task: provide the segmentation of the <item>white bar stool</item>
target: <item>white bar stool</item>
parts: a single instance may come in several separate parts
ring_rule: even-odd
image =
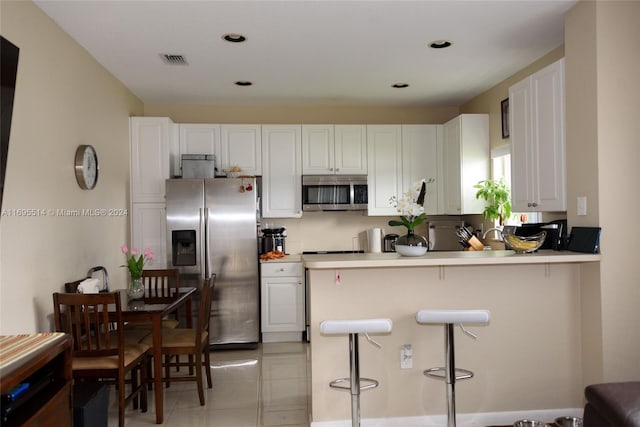
[[[379,383],[375,380],[368,378],[361,378],[359,372],[359,362],[358,337],[360,333],[364,333],[369,341],[380,347],[380,345],[371,339],[367,334],[374,333],[390,333],[392,329],[392,320],[382,318],[378,319],[344,320],[326,320],[320,323],[320,333],[326,335],[338,335],[349,334],[350,377],[336,379],[330,382],[329,386],[333,388],[350,391],[351,397],[351,405],[352,427],[360,427],[360,391],[377,387]],[[361,382],[366,383],[361,386]]]
[[[416,313],[416,321],[420,324],[444,324],[445,330],[445,366],[441,367],[431,368],[424,371],[424,375],[426,376],[445,381],[447,385],[447,427],[456,427],[455,392],[455,381],[473,378],[473,372],[455,367],[454,335],[453,326],[459,324],[463,332],[475,339],[476,336],[464,328],[463,324],[473,324],[488,323],[490,319],[490,312],[487,310],[421,310]]]

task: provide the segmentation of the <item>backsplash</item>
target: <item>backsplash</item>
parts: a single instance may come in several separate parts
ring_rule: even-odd
[[[305,212],[301,219],[290,219],[286,218],[278,219],[268,218],[263,220],[263,227],[266,223],[272,228],[279,226],[287,227],[286,252],[290,254],[296,254],[306,251],[329,250],[366,250],[366,229],[377,227],[382,229],[384,234],[393,233],[401,235],[406,234],[406,229],[402,227],[390,227],[387,222],[392,219],[397,219],[397,216],[367,216],[365,212],[355,211],[337,212]],[[466,223],[471,224],[476,228],[480,227],[480,216],[472,215],[465,218]],[[428,235],[426,222],[416,227],[416,233],[426,236]],[[427,220],[443,217],[429,216]]]

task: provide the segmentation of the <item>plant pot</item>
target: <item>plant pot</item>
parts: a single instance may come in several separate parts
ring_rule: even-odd
[[[396,252],[403,256],[421,256],[425,254],[428,250],[428,242],[426,238],[420,235],[415,234],[414,230],[408,230],[407,234],[399,237],[396,242]]]
[[[127,291],[130,300],[134,300],[143,298],[145,292],[142,280],[142,278],[131,278],[128,290]]]

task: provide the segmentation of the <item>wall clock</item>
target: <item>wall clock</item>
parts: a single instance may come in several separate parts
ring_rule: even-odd
[[[94,188],[98,179],[98,161],[97,154],[93,146],[89,145],[79,145],[76,151],[74,167],[76,179],[80,188],[90,190]]]

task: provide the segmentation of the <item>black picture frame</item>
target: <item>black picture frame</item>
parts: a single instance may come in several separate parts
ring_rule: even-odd
[[[509,138],[510,134],[509,129],[509,97],[501,101],[501,114],[502,136],[503,139]]]

